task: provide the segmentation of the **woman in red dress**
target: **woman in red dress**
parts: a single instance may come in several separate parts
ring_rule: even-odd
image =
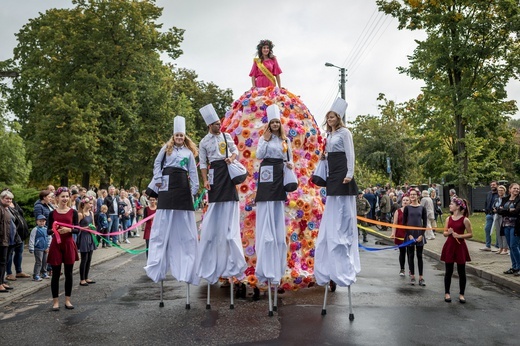
[[[147,206],[144,210],[144,218],[145,218],[154,214],[155,214],[157,207],[157,199],[151,196],[148,200],[149,206]],[[153,218],[149,220],[145,223],[145,225],[143,239],[145,239],[146,245],[146,256],[148,259],[148,252],[150,235],[153,222]]]
[[[70,300],[73,282],[73,270],[74,262],[79,260],[78,252],[75,241],[72,236],[73,233],[77,234],[79,230],[64,226],[57,226],[57,230],[60,235],[60,243],[54,238],[49,249],[48,262],[52,267],[52,271],[51,290],[53,298],[53,311],[59,311],[59,283],[62,264],[64,265],[65,283],[65,309],[75,309]],[[78,215],[77,211],[69,207],[70,191],[65,187],[59,187],[55,194],[58,204],[57,208],[49,214],[48,224],[49,226],[48,231],[49,235],[53,234],[53,222],[58,222],[70,225],[78,225]]]
[[[451,284],[451,279],[454,269],[454,263],[457,263],[457,270],[459,278],[459,302],[463,304],[466,302],[464,297],[466,282],[465,262],[471,261],[465,239],[472,238],[472,227],[469,219],[468,204],[466,200],[458,198],[453,198],[449,206],[451,216],[446,219],[446,226],[443,235],[447,238],[442,250],[441,257],[441,261],[445,262],[446,271],[444,280],[445,286],[445,302],[451,302],[450,288]]]
[[[410,204],[410,199],[407,193],[402,198],[402,207],[396,210],[393,217],[393,223],[396,225],[403,225],[403,214],[404,208]],[[403,244],[406,233],[404,229],[399,228],[396,226],[392,228],[392,232],[391,236],[394,240],[394,245],[399,245]],[[406,247],[399,247],[399,258],[400,270],[399,275],[404,278],[405,274]]]

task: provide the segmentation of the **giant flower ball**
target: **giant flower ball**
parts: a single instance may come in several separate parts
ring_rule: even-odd
[[[288,251],[287,256],[287,269],[280,286],[286,290],[295,290],[314,285],[314,257],[315,245],[325,202],[325,189],[311,183],[310,178],[317,164],[323,149],[322,137],[319,128],[310,112],[299,98],[287,90],[274,87],[266,88],[253,88],[236,100],[222,121],[222,131],[231,134],[239,150],[239,160],[247,169],[250,175],[244,183],[238,185],[240,204],[240,223],[244,252],[248,266],[245,272],[247,282],[252,286],[262,286],[266,283],[258,283],[255,274],[256,261],[255,240],[256,209],[254,204],[260,161],[256,157],[256,151],[259,139],[263,134],[267,121],[266,108],[272,104],[277,104],[281,111],[281,123],[292,145],[294,169],[299,181],[299,185],[296,191],[289,193],[285,208]]]

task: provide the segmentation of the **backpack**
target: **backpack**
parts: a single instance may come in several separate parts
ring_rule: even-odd
[[[16,228],[16,230],[22,241],[26,240],[30,235],[30,233],[28,225],[26,221],[20,213],[14,208],[9,208],[11,212],[11,213],[14,217],[14,221]]]

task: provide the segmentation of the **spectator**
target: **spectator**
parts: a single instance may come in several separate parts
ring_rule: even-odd
[[[49,250],[50,242],[48,231],[46,224],[47,221],[45,216],[41,214],[36,217],[37,226],[32,229],[29,242],[29,252],[35,256],[35,262],[33,272],[33,281],[43,281],[41,280],[49,278],[47,271],[47,258]]]
[[[30,233],[26,220],[24,218],[22,209],[13,199],[8,209],[12,216],[11,220],[14,222],[16,233],[15,238],[11,239],[7,256],[7,264],[6,271],[7,275],[6,280],[15,281],[19,278],[30,278],[31,276],[22,271],[22,265],[24,244],[24,240],[29,237]],[[12,274],[12,264],[14,263],[16,274]]]
[[[426,210],[427,216],[427,226],[425,226],[429,228],[433,227],[434,222],[436,227],[433,200],[429,197],[429,193],[427,190],[423,190],[422,193],[422,197],[420,203]],[[435,239],[435,235],[434,230],[430,229],[425,231],[425,236],[427,240],[431,240]]]
[[[0,201],[1,205],[0,208],[0,293],[8,293],[12,288],[5,281],[5,277],[8,249],[10,244],[11,238],[14,238],[16,232],[14,222],[10,219],[12,218],[11,214],[8,210],[14,196],[8,189],[4,189],[0,194]]]

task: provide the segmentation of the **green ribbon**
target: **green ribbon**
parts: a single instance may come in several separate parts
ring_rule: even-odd
[[[120,246],[120,245],[109,240],[104,237],[101,237],[103,240],[113,247],[115,247],[126,252],[130,254],[137,255],[147,251],[148,250],[147,248],[145,249],[137,250],[127,249]]]

